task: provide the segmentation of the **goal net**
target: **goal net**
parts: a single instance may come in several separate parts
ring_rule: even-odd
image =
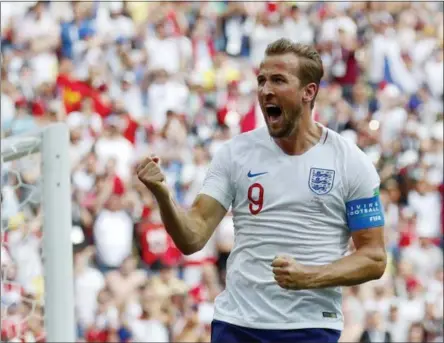
[[[75,342],[75,335],[72,244],[71,240],[71,198],[69,144],[69,132],[65,124],[57,123],[37,132],[29,134],[6,138],[1,141],[1,286],[1,342]]]

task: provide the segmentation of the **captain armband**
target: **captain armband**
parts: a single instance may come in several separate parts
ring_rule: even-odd
[[[369,198],[363,199],[358,199],[350,201],[346,203],[346,208],[347,224],[351,232],[355,231],[368,228],[372,228],[382,226],[384,225],[384,211],[382,205],[380,201],[379,194]]]

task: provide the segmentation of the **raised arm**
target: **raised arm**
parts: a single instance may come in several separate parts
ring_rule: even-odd
[[[194,202],[190,210],[186,211],[180,208],[176,205],[172,196],[164,181],[164,176],[158,164],[159,160],[157,157],[147,158],[137,167],[137,174],[139,179],[153,194],[158,202],[161,214],[162,220],[168,233],[172,238],[178,248],[186,255],[192,254],[202,249],[211,237],[215,229],[219,224],[227,212],[233,198],[232,194],[230,177],[228,165],[229,164],[227,150],[224,148],[213,158],[203,188]]]
[[[210,238],[216,228],[225,215],[227,211],[218,201],[207,195],[202,194],[198,195],[192,207],[189,211],[185,211],[179,208],[175,203],[169,191],[165,186],[153,192],[158,202],[161,214],[162,220],[168,233],[172,238],[177,247],[186,255],[192,254],[202,249]]]

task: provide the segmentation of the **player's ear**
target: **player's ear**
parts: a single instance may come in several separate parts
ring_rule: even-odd
[[[315,83],[308,83],[304,88],[303,101],[307,103],[311,103],[315,97],[317,93],[318,87]]]

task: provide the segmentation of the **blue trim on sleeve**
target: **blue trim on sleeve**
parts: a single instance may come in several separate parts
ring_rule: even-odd
[[[370,198],[353,200],[346,203],[346,209],[347,223],[349,228],[351,232],[363,229],[384,226],[384,211],[378,195],[377,195]]]

